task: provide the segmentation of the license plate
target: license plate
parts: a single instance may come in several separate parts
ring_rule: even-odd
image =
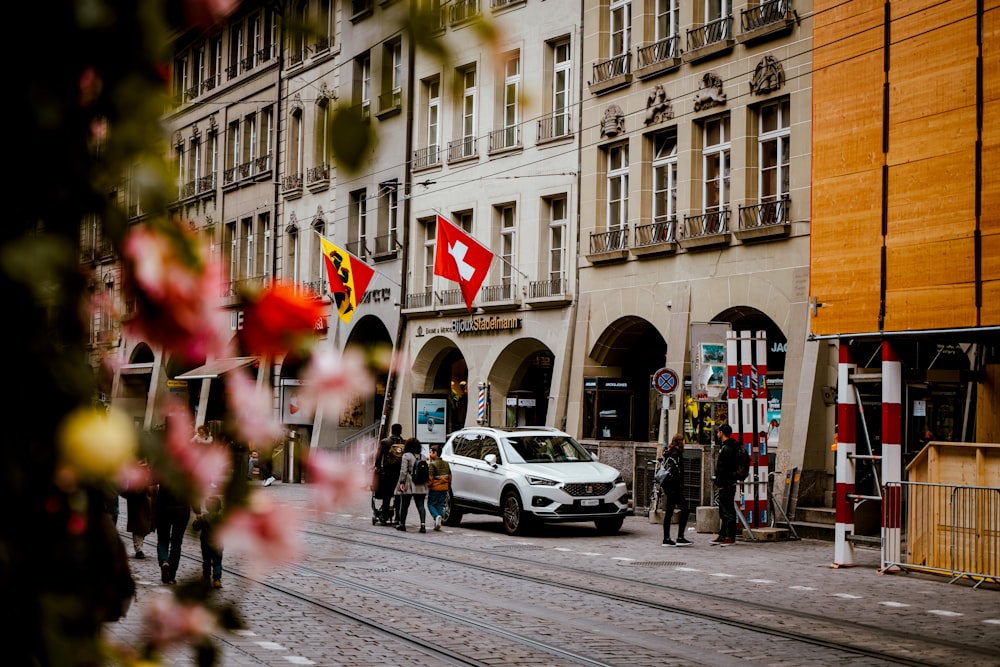
[[[595,499],[581,499],[579,503],[583,506],[598,506],[600,503],[600,499],[593,498]]]

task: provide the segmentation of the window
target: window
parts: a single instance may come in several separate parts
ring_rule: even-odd
[[[174,88],[173,93],[178,103],[185,101],[185,95],[189,85],[188,58],[186,54],[175,58],[174,63]]]
[[[315,47],[317,51],[323,51],[332,47],[334,39],[334,20],[335,14],[333,4],[334,0],[320,0],[318,9],[317,26],[318,33]]]
[[[313,166],[322,171],[331,162],[329,153],[331,144],[330,130],[332,119],[331,106],[326,98],[321,98],[316,105],[316,110],[314,136],[314,155]],[[315,178],[311,178],[309,182],[329,177],[323,174],[314,174]]]
[[[220,36],[212,40],[210,54],[209,73],[209,77],[203,82],[203,86],[206,91],[214,89],[221,84],[223,68],[223,44],[222,37]]]
[[[626,230],[628,217],[628,172],[629,160],[627,143],[619,143],[608,148],[607,155],[607,231]]]
[[[379,188],[377,235],[375,241],[375,255],[395,254],[398,225],[398,184],[396,180],[380,183]]]
[[[461,112],[461,157],[469,157],[475,153],[476,123],[477,102],[476,97],[476,67],[473,65],[461,71],[459,75],[462,87],[461,96],[462,103]]]
[[[789,192],[789,149],[790,133],[789,124],[790,106],[787,98],[760,106],[758,136],[760,165],[758,187],[758,199],[760,203],[772,202],[787,196]]]
[[[206,46],[203,44],[194,51],[194,79],[192,87],[195,97],[200,93],[202,82],[206,79],[206,75],[208,64],[207,59]]]
[[[427,121],[427,130],[426,143],[428,151],[427,158],[427,164],[436,164],[438,161],[438,154],[440,143],[440,80],[436,78],[427,83],[427,96],[428,100]]]
[[[300,107],[292,110],[290,126],[288,146],[289,155],[288,162],[293,178],[301,178],[304,170],[304,157],[303,153],[304,131],[302,119],[302,111]]]
[[[677,174],[678,160],[676,127],[667,131],[658,133],[653,138],[653,158],[652,162],[653,178],[653,241],[674,241],[674,222],[676,214],[677,190]]]
[[[307,27],[309,26],[308,7],[308,0],[304,0],[296,5],[294,9],[291,21],[291,30],[289,56],[291,65],[299,64],[303,62],[307,48]]]
[[[244,177],[251,175],[253,172],[258,150],[257,118],[255,113],[250,113],[244,120],[244,150],[242,163],[244,170],[241,175]]]
[[[553,74],[552,105],[553,117],[552,136],[557,137],[565,136],[570,133],[571,89],[571,66],[570,43],[568,39],[552,44],[553,66]]]
[[[703,172],[704,176],[703,189],[703,212],[707,214],[721,211],[726,208],[730,195],[729,171],[730,167],[729,120],[728,116],[707,120],[704,125]]]
[[[679,35],[679,0],[656,0],[655,11],[655,41],[661,41]]]
[[[203,147],[199,137],[194,137],[191,143],[191,147],[189,153],[190,164],[189,175],[189,180],[196,184],[203,175]],[[194,191],[188,194],[195,194]]]
[[[505,287],[511,287],[514,283],[513,271],[516,264],[516,220],[514,204],[507,204],[496,207],[496,211],[500,241],[500,282]],[[511,294],[505,293],[505,298],[511,298]]]
[[[266,279],[271,275],[271,237],[272,235],[270,213],[263,213],[258,216],[257,231],[258,238],[257,251],[257,266],[258,274]]]
[[[436,218],[430,218],[423,221],[424,242],[423,243],[423,286],[426,292],[432,290],[433,284],[435,258],[436,240]]]
[[[366,237],[367,211],[367,199],[365,189],[360,189],[350,193],[349,199],[348,226],[348,251],[356,255],[360,258],[364,258],[366,253],[365,241]]]
[[[301,281],[298,259],[299,247],[299,236],[297,230],[293,226],[288,233],[287,241],[286,245],[287,249],[287,257],[286,259],[288,268],[287,275],[294,284],[298,285]]]
[[[241,246],[240,267],[241,273],[240,277],[245,278],[250,278],[255,275],[254,258],[255,258],[254,247],[254,241],[253,218],[247,217],[240,220],[240,242]]]
[[[258,52],[262,51],[263,39],[261,31],[261,18],[259,13],[251,16],[247,22],[247,51],[245,55],[245,69],[250,70],[254,68],[257,63],[257,56]]]
[[[508,57],[505,63],[505,76],[502,105],[503,118],[502,123],[504,131],[502,147],[511,147],[520,144],[517,129],[519,121],[520,71],[520,59],[519,53]]]
[[[363,119],[369,120],[371,111],[371,61],[369,53],[365,53],[356,59],[356,98],[360,107],[360,112]]]
[[[612,0],[610,6],[610,36],[609,53],[610,59],[625,55],[629,52],[631,41],[631,6],[629,0]]]
[[[548,279],[552,282],[551,293],[556,294],[564,293],[563,281],[565,277],[566,263],[566,231],[568,214],[567,209],[567,199],[564,195],[548,199],[548,247],[549,251],[548,262]]]
[[[455,213],[453,217],[456,225],[460,227],[462,230],[471,235],[472,233],[473,215],[471,211],[465,211],[461,212]]]
[[[242,23],[237,23],[232,26],[230,33],[229,79],[233,79],[242,73],[242,57],[245,49],[243,27]]]
[[[274,113],[273,108],[269,106],[262,110],[261,114],[262,118],[261,147],[260,154],[266,158],[263,168],[269,171],[272,167],[271,158],[274,135]]]
[[[239,166],[241,157],[241,129],[239,121],[233,121],[228,125],[227,142],[227,154],[226,159],[227,169],[235,169]],[[236,176],[234,172],[229,182],[236,181]]]
[[[227,290],[227,294],[232,294],[232,289],[233,285],[239,278],[239,251],[237,230],[235,222],[230,222],[225,224],[223,243],[224,250],[227,254],[228,276],[228,280],[230,284],[230,290]]]
[[[402,58],[401,41],[397,41],[390,45],[390,57],[391,69],[389,78],[391,82],[390,88],[393,95],[394,102],[394,106],[399,106],[400,102],[399,98],[401,94],[402,64]]]
[[[326,266],[320,236],[325,235],[325,222],[322,217],[317,216],[313,221],[311,228],[313,232],[310,236],[309,245],[309,253],[308,274],[303,277],[310,284],[310,288],[314,294],[321,295],[327,293],[326,284],[321,280],[326,274]]]

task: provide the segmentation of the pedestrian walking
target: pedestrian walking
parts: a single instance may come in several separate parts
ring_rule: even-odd
[[[686,539],[685,533],[690,511],[688,503],[684,495],[684,435],[677,434],[673,436],[664,453],[664,467],[666,474],[661,484],[661,489],[665,498],[665,510],[663,522],[663,537],[662,546],[691,546],[692,542]],[[675,508],[679,509],[680,513],[677,525],[677,540],[670,540],[670,529],[672,516]]]
[[[714,482],[716,489],[716,496],[720,518],[720,530],[718,535],[710,544],[715,545],[731,545],[735,543],[737,519],[735,505],[735,496],[737,483],[736,474],[736,469],[739,463],[739,444],[732,436],[732,427],[728,424],[722,424],[719,428],[720,437],[723,441],[716,461]]]
[[[160,480],[155,500],[155,522],[157,537],[157,555],[161,571],[161,582],[167,584],[176,583],[176,576],[180,560],[184,534],[191,516],[191,509],[184,497],[178,493],[164,480]]]
[[[131,534],[135,559],[145,559],[144,548],[145,538],[153,530],[153,521],[154,509],[153,505],[156,487],[148,482],[148,473],[144,480],[124,489],[121,495],[125,498],[127,519],[126,528]],[[139,465],[148,471],[148,464],[144,461],[140,461]]]
[[[207,429],[204,425],[199,425],[196,430],[196,432],[191,439],[192,442],[205,445],[213,443],[214,439]]]
[[[425,533],[425,500],[427,492],[427,480],[429,476],[429,464],[423,460],[421,442],[416,438],[410,438],[405,443],[397,486],[395,494],[399,497],[398,506],[398,521],[397,530],[406,531],[406,521],[411,498],[416,506],[420,520],[420,533]],[[421,480],[419,468],[425,469]],[[422,462],[424,466],[418,466]]]
[[[434,523],[433,530],[439,531],[443,520],[443,514],[451,481],[451,471],[449,463],[441,458],[442,445],[434,444],[429,447],[429,471],[427,507]]]
[[[192,526],[193,530],[200,533],[200,543],[202,558],[202,576],[206,584],[210,581],[213,588],[219,589],[223,587],[221,581],[222,571],[223,547],[220,542],[217,530],[222,521],[223,516],[221,496],[216,495],[208,497],[205,501],[203,509],[199,508]]]
[[[396,493],[396,489],[405,446],[405,442],[402,436],[402,424],[395,423],[390,426],[390,435],[380,441],[379,449],[374,462],[374,467],[377,477],[377,481],[374,491],[374,498],[381,501],[378,511],[379,521],[383,526],[389,523],[398,524],[398,509],[399,497]]]

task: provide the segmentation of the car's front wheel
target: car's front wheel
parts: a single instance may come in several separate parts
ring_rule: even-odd
[[[452,494],[449,492],[446,499],[442,513],[442,524],[449,526],[458,526],[462,518],[462,512],[455,506]]]
[[[599,533],[606,535],[614,534],[620,531],[624,522],[624,516],[618,516],[618,517],[599,519],[595,520],[596,527]]]
[[[524,511],[520,497],[515,491],[509,491],[504,494],[501,504],[504,530],[510,535],[515,535],[523,533],[527,528],[530,520]]]

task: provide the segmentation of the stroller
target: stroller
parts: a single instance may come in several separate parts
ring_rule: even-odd
[[[387,476],[377,471],[373,476],[372,493],[371,497],[372,525],[395,525],[395,504],[394,497],[396,475],[390,475],[392,479],[386,479]],[[388,507],[383,511],[382,506],[384,498],[388,498]]]

